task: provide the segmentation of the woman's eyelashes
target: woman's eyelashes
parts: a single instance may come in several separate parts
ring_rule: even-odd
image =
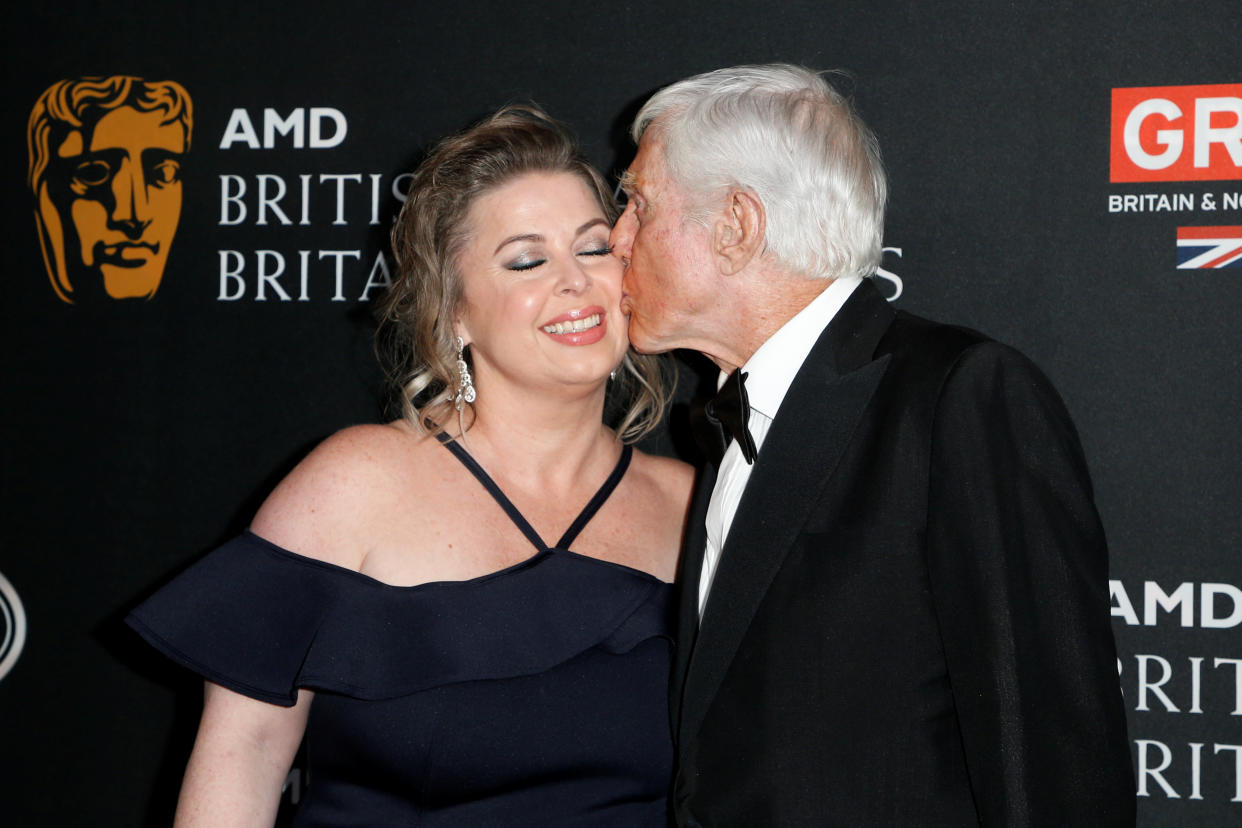
[[[524,254],[504,264],[505,268],[511,271],[525,271],[535,269],[547,262],[547,258],[538,254]],[[611,255],[612,247],[605,241],[599,241],[590,244],[576,253],[577,256],[602,257]]]
[[[546,258],[536,257],[528,257],[524,256],[513,260],[506,264],[505,268],[512,271],[522,271],[531,270],[538,267],[546,262]]]

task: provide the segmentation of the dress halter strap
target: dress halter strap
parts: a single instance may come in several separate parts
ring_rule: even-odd
[[[607,500],[620,482],[627,470],[631,460],[633,449],[627,444],[622,447],[622,452],[614,469],[592,498],[556,544],[556,548],[567,549]]]
[[[460,444],[443,432],[438,432],[435,437],[473,474],[537,550],[541,552],[550,548],[542,539],[521,513],[480,465]],[[552,548],[567,549],[607,500],[620,482],[626,472],[631,461],[633,451],[631,445],[624,445],[620,458],[609,476],[561,537]]]

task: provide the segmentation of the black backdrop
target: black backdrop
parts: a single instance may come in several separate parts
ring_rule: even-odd
[[[8,230],[3,333],[6,364],[0,611],[0,822],[9,825],[156,825],[168,822],[199,705],[199,683],[146,651],[118,622],[126,610],[180,567],[244,527],[268,489],[315,443],[339,427],[381,417],[379,375],[370,352],[372,282],[383,282],[386,228],[399,204],[391,189],[429,141],[513,100],[535,100],[576,127],[590,155],[604,170],[622,169],[633,152],[623,134],[628,115],[658,86],[724,64],[781,60],[849,70],[857,107],[879,136],[892,183],[884,286],[903,308],[983,330],[1031,354],[1061,389],[1083,436],[1111,546],[1115,619],[1145,826],[1234,825],[1242,818],[1242,537],[1239,337],[1242,269],[1178,269],[1178,227],[1242,226],[1242,138],[1229,136],[1229,113],[1209,123],[1225,136],[1211,157],[1215,179],[1124,183],[1110,178],[1114,88],[1216,86],[1212,97],[1242,98],[1237,1],[1120,3],[718,2],[669,4],[491,3],[466,0],[452,4],[200,4],[71,2],[10,10],[4,32],[4,201]],[[60,80],[118,73],[179,82],[193,99],[193,144],[184,161],[182,214],[160,290],[152,299],[69,306],[56,297],[44,272],[26,178],[26,123],[41,92]],[[284,119],[313,107],[336,110],[348,129],[334,146],[295,148],[291,133],[263,147],[265,109]],[[280,177],[288,226],[271,211],[259,224],[259,176]],[[257,270],[283,259],[285,301],[269,281],[259,302]],[[1151,91],[1181,101],[1189,154],[1194,90]],[[254,126],[258,149],[238,138],[240,109]],[[1165,211],[1154,196],[1190,195]],[[688,362],[683,397],[702,367]],[[1143,209],[1116,210],[1130,194]],[[310,194],[303,223],[302,176]]]

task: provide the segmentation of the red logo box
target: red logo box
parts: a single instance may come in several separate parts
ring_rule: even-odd
[[[1115,183],[1130,182],[1224,180],[1242,178],[1242,83],[1234,84],[1125,88],[1112,89],[1110,160],[1110,181]]]

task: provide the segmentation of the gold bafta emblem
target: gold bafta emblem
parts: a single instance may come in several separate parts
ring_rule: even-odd
[[[181,164],[191,142],[192,102],[184,88],[172,81],[148,82],[134,76],[116,75],[57,81],[40,96],[31,113],[28,132],[29,160],[28,182],[34,196],[34,213],[49,279],[58,297],[68,303],[97,298],[150,298],[158,289],[180,216],[182,197]]]

